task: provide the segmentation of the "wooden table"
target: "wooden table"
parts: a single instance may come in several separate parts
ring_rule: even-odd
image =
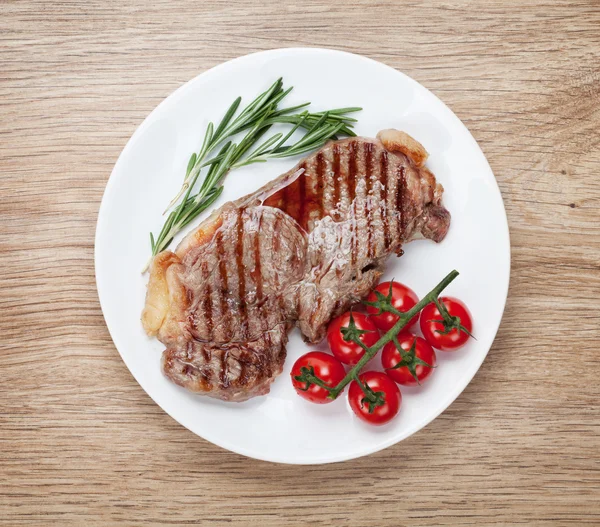
[[[287,526],[590,525],[600,525],[600,10],[599,0],[563,1],[418,2],[322,1],[133,1],[41,2],[4,0],[0,5],[0,167],[2,194],[0,205],[0,330],[0,522],[4,525],[152,525],[175,524]],[[496,342],[476,378],[449,409],[425,429],[396,446],[366,458],[330,466],[298,467],[268,464],[229,453],[191,434],[157,407],[131,377],[111,341],[100,310],[94,281],[93,250],[95,223],[102,194],[116,157],[140,122],[164,97],[190,78],[223,61],[257,50],[289,46],[333,47],[362,54],[384,62],[412,76],[444,100],[467,125],[483,149],[497,177],[506,204],[512,239],[512,279],[506,311]]]

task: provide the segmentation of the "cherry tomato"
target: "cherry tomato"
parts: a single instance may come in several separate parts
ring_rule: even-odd
[[[436,364],[436,356],[432,346],[424,339],[407,332],[398,335],[398,342],[403,351],[402,355],[393,342],[388,343],[383,349],[381,357],[382,365],[389,377],[399,384],[407,386],[415,386],[421,383],[430,376]],[[400,363],[400,367],[396,368]]]
[[[438,300],[445,308],[448,314],[447,322],[443,323],[443,316],[435,303],[431,303],[426,306],[421,313],[420,324],[421,330],[426,340],[436,349],[447,351],[453,351],[463,346],[472,334],[472,317],[466,305],[458,299],[451,297],[440,297]]]
[[[317,377],[329,387],[334,387],[345,377],[346,373],[344,368],[340,361],[331,355],[323,352],[314,351],[301,356],[294,364],[291,371],[292,384],[300,396],[312,402],[320,404],[330,403],[333,399],[328,398],[329,392],[327,389],[312,382],[297,379],[297,377],[313,375]]]
[[[334,356],[344,363],[350,365],[355,365],[365,353],[364,349],[354,342],[345,340],[341,330],[350,326],[350,317],[351,313],[355,325],[358,330],[366,331],[366,333],[362,333],[359,338],[367,347],[374,345],[380,338],[377,328],[368,316],[364,314],[355,312],[347,312],[332,321],[328,327],[327,336],[327,340],[330,348]]]
[[[382,425],[390,421],[399,411],[402,397],[399,389],[396,383],[388,376],[384,373],[375,371],[370,371],[360,375],[359,378],[362,384],[368,386],[369,396],[364,392],[356,381],[353,381],[350,386],[348,396],[350,405],[355,414],[361,419],[371,424],[378,425]],[[369,402],[369,398],[378,402]]]
[[[373,292],[370,293],[367,299],[368,302],[376,302],[378,299],[375,290],[384,296],[388,296],[390,292],[390,284],[392,297],[391,301],[394,308],[401,312],[407,312],[418,303],[419,299],[415,292],[403,284],[395,282],[384,282],[378,285]],[[372,306],[368,306],[367,311],[371,316],[375,325],[383,331],[389,331],[398,320],[398,316],[388,312],[377,314],[379,311],[377,307]],[[420,319],[417,313],[409,322],[404,329],[409,329]]]

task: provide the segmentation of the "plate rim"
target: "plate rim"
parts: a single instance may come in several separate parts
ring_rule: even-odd
[[[298,465],[312,465],[341,462],[366,456],[383,450],[409,437],[427,426],[440,415],[455,401],[471,382],[485,360],[494,342],[503,319],[509,290],[511,269],[511,255],[510,232],[504,201],[497,180],[485,154],[467,127],[443,101],[427,88],[406,74],[387,64],[362,55],[332,48],[314,47],[288,47],[263,50],[240,56],[218,64],[198,74],[174,90],[150,111],[129,138],[120,153],[114,165],[105,187],[98,212],[94,240],[94,273],[99,301],[104,320],[114,345],[130,373],[144,391],[166,414],[195,435],[219,447],[243,456],[269,462]],[[210,437],[193,429],[164,408],[150,392],[143,386],[126,356],[121,352],[116,339],[107,321],[106,308],[107,299],[103,300],[100,273],[99,241],[102,235],[101,222],[108,206],[107,196],[111,195],[116,180],[115,173],[121,161],[132,148],[150,123],[151,118],[167,104],[171,104],[183,95],[199,78],[212,75],[225,68],[234,66],[236,62],[264,55],[284,55],[288,53],[307,53],[343,55],[380,66],[392,71],[436,99],[449,116],[463,128],[472,144],[481,154],[486,165],[493,177],[493,183],[500,199],[504,219],[501,229],[505,243],[505,272],[501,314],[495,327],[492,332],[493,336],[490,346],[482,355],[473,373],[448,394],[437,412],[433,413],[422,423],[373,446],[369,445],[352,454],[338,455],[329,455],[309,460],[295,460],[288,457],[276,455],[269,457],[219,438]]]

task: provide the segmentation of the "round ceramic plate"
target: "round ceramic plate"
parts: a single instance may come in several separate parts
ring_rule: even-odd
[[[241,57],[206,71],[174,92],[145,119],[124,148],[109,179],[100,209],[96,233],[95,258],[97,285],[102,309],[114,343],[133,376],[158,405],[190,431],[222,447],[247,456],[276,462],[306,464],[341,461],[362,456],[393,445],[424,427],[453,402],[475,375],[493,342],[502,317],[509,283],[510,250],[507,220],[498,186],[484,155],[465,126],[436,96],[407,76],[387,66],[361,56],[325,49],[278,49]],[[270,394],[242,403],[227,403],[190,393],[166,380],[159,367],[163,344],[146,336],[140,322],[148,276],[140,273],[149,256],[149,231],[159,232],[166,204],[179,190],[190,154],[198,149],[208,122],[218,120],[238,94],[247,102],[282,76],[285,86],[295,86],[285,105],[311,101],[313,111],[336,107],[362,106],[355,129],[358,135],[373,137],[379,130],[392,127],[409,132],[431,153],[427,164],[445,188],[444,203],[453,218],[447,238],[440,244],[419,240],[406,245],[403,257],[389,257],[385,278],[401,281],[423,296],[453,268],[461,273],[445,292],[465,300],[474,315],[474,332],[477,338],[455,353],[438,352],[438,367],[426,384],[418,388],[402,388],[403,402],[399,415],[387,425],[373,428],[354,417],[344,396],[327,405],[314,405],[296,396],[288,375],[295,359],[314,348],[303,343],[297,330],[291,332],[284,372],[274,381]],[[299,159],[284,159],[239,169],[226,176],[225,189],[216,207],[253,191],[295,165]]]

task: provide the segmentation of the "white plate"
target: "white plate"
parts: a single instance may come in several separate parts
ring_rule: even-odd
[[[198,435],[222,447],[247,456],[270,461],[301,464],[333,462],[359,457],[395,444],[425,426],[453,402],[474,376],[491,346],[500,323],[509,286],[510,250],[507,221],[499,189],[484,155],[465,126],[436,96],[410,78],[387,66],[361,56],[325,49],[278,49],[241,57],[207,71],[175,91],[146,118],[123,150],[109,179],[99,212],[95,252],[96,276],[101,305],[111,336],[126,365],[144,390],[173,418]],[[191,394],[163,378],[159,365],[163,344],[146,336],[140,324],[147,278],[140,273],[149,253],[149,230],[159,231],[164,207],[179,188],[190,153],[198,149],[208,121],[218,121],[233,99],[240,94],[246,102],[281,76],[294,90],[285,103],[312,101],[312,110],[349,106],[362,106],[356,133],[372,137],[381,129],[393,127],[409,132],[431,152],[427,165],[445,188],[444,203],[453,216],[449,236],[439,245],[423,240],[407,244],[403,258],[390,257],[386,275],[409,285],[422,296],[453,268],[462,273],[445,292],[459,296],[473,312],[476,338],[455,354],[438,353],[439,366],[424,387],[404,390],[401,412],[389,425],[374,428],[355,419],[344,396],[329,405],[313,405],[296,396],[288,375],[295,358],[310,350],[295,330],[291,335],[284,371],[274,383],[270,394],[242,403],[226,403]],[[298,160],[288,159],[240,169],[228,175],[219,205],[249,193],[293,166]]]

